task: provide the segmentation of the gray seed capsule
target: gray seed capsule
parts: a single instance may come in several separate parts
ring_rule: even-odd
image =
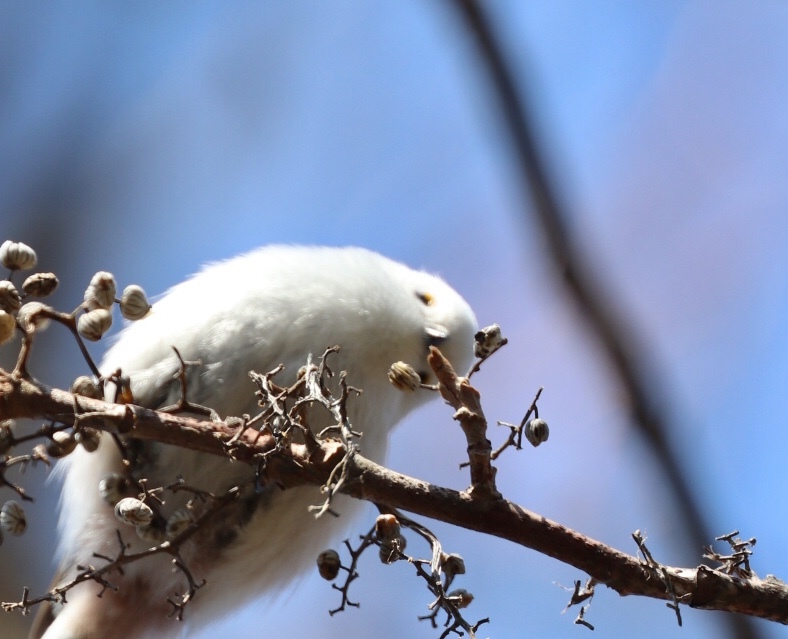
[[[136,285],[130,285],[125,288],[121,297],[120,306],[121,313],[124,318],[134,321],[144,318],[151,311],[151,306],[148,302],[146,295],[143,289]]]
[[[103,309],[109,309],[115,301],[116,293],[116,283],[113,275],[108,272],[100,271],[94,275],[84,295],[84,302],[88,310]]]
[[[114,506],[122,499],[128,487],[128,479],[117,473],[112,473],[100,479],[98,488],[101,497],[107,503]]]
[[[139,526],[143,526],[149,524],[153,518],[153,513],[152,509],[139,499],[131,497],[127,497],[120,500],[115,506],[115,515],[121,521],[130,525]]]
[[[7,280],[2,280],[0,283],[0,309],[10,313],[18,311],[21,306],[21,296],[20,294],[12,282]]]
[[[13,270],[25,270],[33,268],[37,262],[37,257],[35,251],[29,246],[21,242],[14,242],[7,239],[0,247],[0,263],[7,268]]]
[[[112,322],[112,317],[109,311],[102,308],[98,308],[81,315],[77,323],[77,329],[80,335],[84,338],[91,341],[97,341],[110,329]]]
[[[392,364],[389,370],[388,378],[392,385],[400,390],[404,390],[414,391],[419,388],[421,382],[421,378],[414,368],[403,362],[399,361]]]
[[[17,502],[13,500],[9,500],[4,504],[0,510],[0,527],[5,531],[16,536],[23,534],[26,529],[27,523],[25,514],[21,505]]]
[[[13,337],[16,326],[16,322],[13,316],[9,313],[3,310],[0,310],[0,344],[7,342]]]
[[[46,297],[56,290],[59,283],[57,276],[51,273],[36,273],[28,277],[24,282],[22,288],[27,295],[35,297]]]

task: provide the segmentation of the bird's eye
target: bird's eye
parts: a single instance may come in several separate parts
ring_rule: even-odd
[[[434,298],[431,294],[424,292],[416,292],[416,297],[426,306],[431,306],[434,302]]]

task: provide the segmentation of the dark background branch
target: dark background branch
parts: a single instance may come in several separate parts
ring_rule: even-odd
[[[702,548],[714,536],[675,451],[669,443],[666,416],[672,414],[663,398],[656,399],[660,389],[664,389],[637,338],[630,321],[611,297],[591,264],[583,256],[566,223],[568,217],[563,209],[538,148],[527,98],[522,97],[523,88],[516,85],[513,72],[497,37],[491,20],[482,4],[474,0],[453,0],[452,4],[461,16],[470,36],[475,42],[483,69],[491,83],[491,94],[501,110],[501,119],[514,145],[523,188],[530,203],[528,210],[543,231],[550,258],[581,314],[592,337],[602,345],[631,411],[632,423],[645,439],[669,483],[689,538],[694,548]],[[761,635],[749,620],[732,618],[730,622],[731,636],[740,639],[754,639]]]

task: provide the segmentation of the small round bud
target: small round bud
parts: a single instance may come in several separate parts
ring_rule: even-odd
[[[120,500],[115,506],[115,515],[121,521],[130,525],[139,526],[143,526],[150,523],[153,519],[153,510],[146,504],[137,498],[127,497]]]
[[[175,537],[185,530],[190,525],[195,521],[195,516],[192,510],[185,508],[183,509],[179,509],[173,512],[168,519],[166,525],[166,537],[171,539]]]
[[[329,549],[320,553],[317,559],[318,570],[321,577],[329,581],[333,581],[338,575],[341,565],[339,554],[334,549]]]
[[[36,273],[28,277],[23,283],[22,288],[27,295],[35,297],[46,297],[55,291],[59,283],[57,276],[51,273]]]
[[[413,391],[419,388],[421,383],[421,378],[414,368],[403,362],[399,361],[392,364],[389,370],[388,377],[389,381],[398,389],[404,391],[408,390]]]
[[[0,512],[0,526],[4,531],[16,536],[23,534],[26,529],[27,523],[25,514],[21,505],[17,501],[10,500],[4,503]]]
[[[473,601],[474,597],[471,593],[464,589],[456,589],[448,593],[447,598],[451,600],[458,609],[466,608]]]
[[[477,358],[484,358],[488,357],[494,352],[508,342],[506,338],[502,336],[500,326],[496,324],[491,325],[483,328],[476,333],[474,337],[474,353]]]
[[[375,531],[377,538],[383,542],[393,541],[399,537],[401,531],[400,524],[396,516],[389,514],[382,514],[377,517],[375,524]]]
[[[159,544],[165,540],[165,532],[163,526],[154,521],[150,522],[152,523],[137,525],[135,529],[138,537],[144,541],[155,544]]]
[[[37,257],[35,251],[27,245],[21,242],[14,242],[7,239],[0,247],[0,262],[5,267],[12,270],[27,270],[33,268],[37,262]]]
[[[12,428],[13,422],[12,420],[3,420],[0,424],[0,455],[7,453],[12,447],[14,443],[14,437]]]
[[[448,577],[452,579],[457,575],[465,574],[466,570],[465,564],[463,559],[460,555],[455,553],[450,554],[442,553],[442,570]]]
[[[112,473],[103,477],[99,482],[99,492],[102,499],[111,506],[115,506],[123,497],[127,490],[129,485],[128,481],[123,475],[116,473]]]
[[[81,445],[86,452],[90,453],[95,452],[98,448],[100,443],[101,433],[100,431],[94,428],[87,427],[83,427],[75,433],[75,438],[76,442]]]
[[[10,313],[18,311],[21,306],[21,296],[20,294],[12,282],[8,280],[2,280],[0,283],[0,309]]]
[[[146,295],[143,289],[136,285],[130,285],[125,288],[121,297],[120,306],[121,313],[125,319],[134,321],[144,318],[151,311],[151,306],[148,302]]]
[[[549,428],[547,423],[541,419],[538,418],[529,420],[526,425],[525,432],[526,439],[535,447],[548,440],[549,434]]]
[[[16,321],[12,315],[4,310],[0,310],[0,344],[3,344],[7,342],[13,337],[16,326]]]
[[[84,295],[84,301],[85,305],[88,310],[103,309],[109,309],[115,301],[116,291],[116,285],[114,277],[111,273],[100,271],[94,275]]]
[[[379,548],[379,558],[381,562],[388,565],[396,561],[401,558],[401,554],[406,547],[407,543],[406,539],[401,535],[390,542],[381,544]]]
[[[17,314],[18,321],[27,332],[42,331],[49,325],[50,320],[43,315],[43,311],[52,309],[41,302],[32,301],[24,304],[19,310]]]
[[[97,308],[81,315],[77,323],[77,329],[80,335],[84,338],[91,341],[97,341],[110,329],[112,322],[112,317],[110,312],[102,308]]]
[[[73,394],[95,399],[102,399],[103,397],[98,385],[91,376],[80,376],[71,384],[70,391]]]
[[[73,452],[77,443],[75,438],[72,434],[65,431],[58,431],[52,434],[52,439],[48,444],[46,449],[49,456],[56,458],[62,458]]]

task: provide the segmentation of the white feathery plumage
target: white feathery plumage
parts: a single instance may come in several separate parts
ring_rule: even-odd
[[[202,360],[203,366],[188,370],[189,400],[214,408],[222,417],[256,413],[257,405],[248,371],[266,372],[282,362],[286,368],[275,380],[280,384],[291,382],[310,353],[317,356],[334,343],[342,348],[331,363],[334,371],[348,370],[348,382],[364,391],[348,402],[351,424],[364,434],[359,443],[363,455],[382,462],[390,429],[410,411],[436,394],[425,391],[400,391],[390,384],[386,375],[391,364],[400,360],[427,374],[426,354],[431,335],[442,335],[441,350],[461,370],[470,363],[476,320],[468,304],[440,278],[412,269],[362,248],[267,247],[208,267],[158,300],[149,316],[126,327],[107,354],[101,368],[104,375],[119,368],[130,377],[136,402],[156,409],[177,400],[179,391],[172,375],[179,367],[171,346],[176,346],[185,360]],[[196,578],[208,580],[185,610],[186,623],[203,626],[252,596],[281,589],[308,566],[347,522],[355,504],[349,498],[336,505],[344,516],[315,519],[306,508],[321,501],[316,487],[285,490],[271,488],[247,499],[208,534],[188,542],[183,554]],[[161,555],[126,566],[123,574],[109,577],[120,589],[97,598],[100,586],[87,581],[67,593],[67,603],[40,612],[41,621],[31,636],[58,639],[174,637],[184,632],[184,624],[165,617],[171,609],[165,599],[185,589],[183,574],[173,571],[168,559]],[[97,564],[93,553],[116,555],[118,527],[133,551],[151,546],[120,523],[97,489],[102,478],[119,470],[120,458],[116,445],[104,434],[97,452],[76,451],[66,459],[60,524],[62,564],[55,582],[61,583],[75,576],[77,564]],[[141,470],[152,486],[168,484],[181,475],[190,485],[218,492],[250,477],[252,468],[220,458],[157,444],[143,447]],[[163,508],[165,516],[182,507],[187,497],[168,496]],[[326,418],[316,412],[309,416],[317,422]]]

